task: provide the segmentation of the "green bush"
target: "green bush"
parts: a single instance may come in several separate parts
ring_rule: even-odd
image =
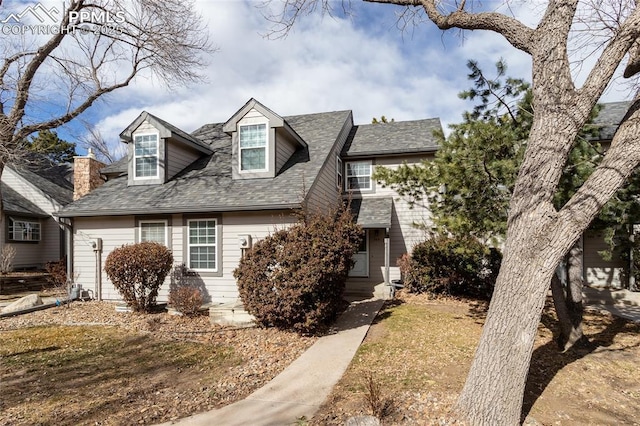
[[[150,312],[155,305],[158,292],[172,266],[173,257],[170,251],[162,244],[153,242],[145,242],[137,244],[125,245],[113,250],[107,257],[104,268],[108,276],[129,307],[138,312]]]
[[[410,291],[440,293],[486,299],[491,297],[499,269],[502,257],[498,250],[488,247],[472,237],[457,237],[437,236],[414,246],[411,259],[402,261],[403,279],[408,280],[405,285]]]
[[[334,320],[340,308],[348,271],[353,266],[352,257],[362,238],[361,229],[355,224],[348,208],[340,208],[328,214],[307,216],[298,223],[285,230],[280,230],[258,242],[248,251],[234,272],[241,298],[247,311],[253,315],[260,324],[285,329],[290,329],[303,333],[312,333]]]

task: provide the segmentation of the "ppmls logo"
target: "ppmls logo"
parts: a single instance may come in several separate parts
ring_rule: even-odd
[[[114,13],[109,11],[88,9],[77,11],[67,11],[62,2],[62,12],[55,6],[48,8],[39,2],[32,6],[28,6],[20,12],[13,12],[0,21],[0,32],[4,35],[47,35],[67,33],[115,35],[122,34],[122,30],[119,25],[125,22],[126,16],[124,10],[119,10]],[[62,27],[61,23],[65,14],[68,14],[68,21],[73,23],[66,27]]]
[[[21,24],[23,19],[27,15],[32,16],[42,24],[46,22],[55,23],[59,21],[57,16],[60,12],[55,6],[48,9],[40,3],[33,6],[29,6],[20,13],[11,13],[4,19],[0,21],[3,24]],[[0,0],[0,6],[3,2]]]

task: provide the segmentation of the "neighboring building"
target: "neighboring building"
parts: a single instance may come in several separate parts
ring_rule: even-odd
[[[583,248],[583,275],[585,284],[595,287],[626,288],[629,284],[630,268],[629,261],[624,259],[629,256],[621,256],[619,252],[613,254],[610,260],[605,260],[600,253],[609,250],[609,246],[605,240],[604,232],[590,229],[585,232],[582,240]],[[599,127],[599,135],[595,138],[601,145],[603,149],[607,149],[619,125],[630,106],[630,101],[605,103],[594,121],[595,125]]]
[[[53,165],[46,160],[36,157],[29,157],[22,165],[9,164],[4,167],[1,179],[2,207],[2,222],[5,229],[0,234],[0,248],[6,245],[12,246],[16,253],[12,263],[13,270],[29,270],[42,269],[47,262],[60,260],[67,252],[65,225],[55,215],[61,208],[72,201],[73,193],[73,185],[70,180],[72,172],[68,165]]]
[[[412,209],[391,190],[383,188],[370,178],[377,165],[396,167],[403,163],[416,163],[433,155],[437,148],[434,130],[442,130],[438,119],[354,126],[351,110],[282,117],[252,98],[225,123],[204,125],[190,135],[145,111],[121,133],[121,140],[128,145],[128,157],[100,170],[107,182],[91,179],[90,192],[59,211],[57,216],[71,221],[73,232],[73,275],[77,282],[107,300],[121,299],[102,269],[106,256],[115,248],[125,244],[143,241],[159,241],[172,250],[176,265],[185,265],[189,278],[205,290],[207,300],[216,303],[235,302],[239,296],[233,273],[245,249],[275,230],[294,223],[293,212],[304,204],[311,210],[319,210],[348,197],[366,234],[348,285],[348,291],[372,295],[375,285],[400,277],[395,260],[425,236],[414,225],[429,222],[429,211],[421,205]],[[161,300],[167,299],[170,277],[158,296]],[[85,170],[96,170],[99,165],[92,162]]]

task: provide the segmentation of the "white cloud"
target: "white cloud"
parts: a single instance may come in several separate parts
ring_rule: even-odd
[[[382,115],[399,120],[440,117],[445,125],[460,121],[461,113],[472,105],[459,99],[456,94],[468,87],[466,61],[476,59],[484,70],[493,72],[496,61],[502,58],[508,63],[508,76],[531,79],[531,62],[528,55],[510,46],[502,36],[486,31],[465,32],[463,39],[450,32],[443,33],[428,21],[415,28],[412,33],[403,34],[396,28],[394,13],[399,9],[384,5],[362,5],[353,19],[321,17],[317,14],[301,18],[286,39],[268,40],[261,35],[268,31],[269,24],[255,2],[219,1],[201,1],[196,4],[208,23],[212,42],[219,50],[210,56],[206,83],[170,92],[149,79],[139,79],[129,88],[110,98],[110,104],[104,106],[98,125],[105,135],[117,140],[117,136],[142,110],[146,110],[187,131],[193,131],[202,124],[225,121],[250,98],[254,97],[281,115],[348,109],[353,110],[356,123],[369,123],[372,117]],[[509,9],[495,9],[512,15],[534,28],[543,10],[544,1],[509,2]]]
[[[98,124],[105,133],[116,134],[136,117],[131,111],[144,109],[190,132],[204,123],[225,121],[250,98],[254,97],[281,115],[348,109],[353,109],[356,122],[365,123],[382,115],[399,120],[425,118],[439,116],[446,123],[459,121],[461,113],[468,106],[457,98],[457,93],[468,87],[466,61],[471,58],[480,59],[491,66],[503,56],[517,73],[527,69],[527,61],[503,41],[497,44],[498,36],[480,32],[470,33],[464,43],[451,38],[443,44],[440,32],[429,22],[415,29],[413,36],[402,35],[395,27],[394,8],[377,8],[388,15],[375,22],[388,24],[372,28],[366,24],[366,15],[350,19],[309,16],[299,21],[286,39],[268,40],[260,35],[267,32],[269,24],[262,15],[263,11],[250,2],[201,2],[197,3],[209,25],[212,41],[220,49],[211,56],[207,72],[208,83],[170,93],[147,80],[136,81],[126,96],[126,114],[119,110],[120,101]]]

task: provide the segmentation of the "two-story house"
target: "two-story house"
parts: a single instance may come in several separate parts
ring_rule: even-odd
[[[64,208],[57,215],[71,221],[73,246],[72,273],[76,281],[103,299],[116,300],[121,298],[102,269],[106,256],[115,248],[125,244],[143,241],[159,241],[171,249],[176,264],[184,264],[191,278],[198,280],[207,300],[217,304],[237,301],[238,293],[233,273],[245,249],[275,230],[295,222],[292,212],[304,205],[313,210],[321,210],[343,198],[351,198],[354,211],[366,234],[348,283],[348,291],[372,295],[375,286],[399,277],[395,260],[424,236],[415,225],[429,220],[428,210],[420,205],[412,209],[392,191],[379,186],[371,177],[376,165],[394,167],[404,162],[413,163],[432,156],[437,147],[433,132],[442,128],[437,119],[355,126],[351,110],[282,117],[252,98],[225,123],[207,124],[189,134],[145,111],[121,133],[121,140],[128,145],[128,156],[107,167],[90,158],[84,158],[88,193]],[[159,300],[167,299],[168,283],[161,289]]]

